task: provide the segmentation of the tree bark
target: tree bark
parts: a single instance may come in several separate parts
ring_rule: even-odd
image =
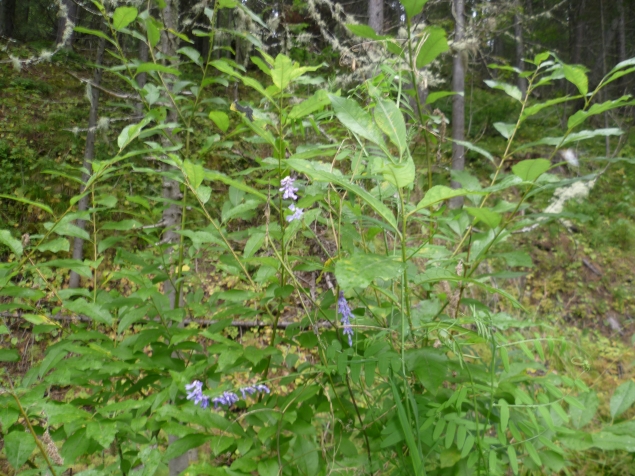
[[[453,61],[453,67],[452,90],[455,94],[453,97],[452,118],[452,137],[453,141],[452,150],[452,171],[460,171],[464,170],[465,164],[465,148],[455,141],[465,141],[464,93],[465,85],[465,77],[466,53],[462,44],[464,37],[465,26],[464,17],[464,0],[453,0],[453,7],[455,19],[455,34],[454,39],[455,45],[455,53]],[[450,208],[458,208],[462,207],[464,201],[463,197],[453,197],[450,201]],[[452,188],[460,188],[460,184],[455,181],[451,181]]]
[[[100,93],[99,88],[93,87],[90,89],[91,99],[89,114],[88,129],[83,164],[84,169],[90,172],[94,153],[96,130],[98,119],[98,108]],[[99,38],[97,56],[95,62],[96,66],[93,78],[93,83],[99,87],[102,77],[102,70],[99,66],[103,63],[104,52],[105,48],[105,39]],[[75,236],[74,241],[72,258],[80,261],[83,260],[83,249],[84,239]],[[78,203],[78,213],[88,211],[89,199],[88,195],[84,195]],[[69,288],[75,288],[79,287],[80,277],[76,272],[71,271],[69,282]],[[82,175],[82,182],[81,191],[85,192],[85,185],[90,177],[89,173],[84,172]],[[80,218],[75,225],[83,230],[85,229],[86,221]]]
[[[0,6],[2,17],[2,22],[1,26],[2,30],[2,35],[6,37],[12,37],[14,33],[15,22],[16,0],[2,0],[2,4]]]
[[[368,0],[368,4],[369,26],[378,34],[383,34],[384,26],[384,0]]]
[[[77,21],[78,9],[77,5],[74,0],[60,0],[60,9],[58,23],[57,36],[56,43],[58,47],[65,48],[71,48],[74,34],[74,30],[73,29]]]
[[[575,25],[575,38],[573,48],[572,62],[575,64],[582,64],[582,50],[584,42],[585,22],[583,18],[585,7],[585,1],[587,0],[582,0],[579,5],[578,11],[576,16]]]
[[[515,32],[516,48],[516,65],[520,72],[524,72],[524,63],[523,59],[524,55],[524,40],[523,36],[522,11],[522,7],[519,0],[515,0],[514,28]],[[522,94],[523,99],[526,96],[527,84],[526,78],[519,75],[518,78],[517,84]]]
[[[177,243],[180,236],[177,232],[181,225],[182,212],[180,207],[175,203],[182,199],[182,195],[179,182],[171,179],[165,178],[163,182],[163,189],[162,196],[169,205],[163,210],[162,221],[165,226],[162,239],[163,242],[173,244]],[[165,6],[161,11],[162,21],[166,28],[162,33],[160,48],[164,58],[175,58],[178,45],[178,38],[167,30],[178,31],[178,13],[179,5],[178,0],[165,0]],[[196,458],[196,448],[169,460],[169,476],[177,476],[189,467],[190,462]],[[181,298],[178,294],[178,290],[173,281],[169,279],[164,282],[164,292],[169,298],[170,309],[175,309],[181,305]],[[168,109],[166,122],[171,123],[177,122],[178,118],[177,111],[173,107]],[[174,263],[174,251],[171,245],[166,251],[166,263]],[[170,90],[176,78],[168,74],[163,75]],[[178,440],[176,435],[168,435],[169,445]],[[172,145],[169,140],[164,139],[162,144],[166,147]],[[172,130],[168,130],[166,134],[172,134]],[[179,65],[170,65],[176,67]]]

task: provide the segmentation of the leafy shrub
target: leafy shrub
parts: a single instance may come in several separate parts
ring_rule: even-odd
[[[583,430],[595,413],[597,396],[579,378],[586,365],[567,373],[550,372],[547,360],[567,343],[528,320],[523,306],[482,267],[498,262],[516,270],[531,266],[531,257],[519,251],[499,251],[514,230],[541,223],[544,217],[525,208],[537,195],[556,188],[549,159],[526,159],[505,170],[515,151],[514,136],[527,119],[551,103],[531,104],[513,85],[491,82],[492,88],[504,91],[522,110],[516,123],[497,126],[505,139],[504,153],[489,184],[466,178],[463,189],[430,184],[421,198],[412,199],[416,172],[410,144],[416,134],[438,137],[438,121],[420,104],[410,109],[398,74],[358,89],[354,98],[316,87],[300,103],[289,100],[300,86],[311,88],[310,75],[320,67],[302,66],[281,53],[274,58],[261,49],[253,61],[265,75],[266,85],[250,76],[229,59],[212,60],[187,47],[179,50],[179,60],[201,68],[200,86],[179,81],[176,61],[170,65],[153,62],[128,67],[149,75],[143,90],[130,80],[145,105],[144,119],[122,128],[113,158],[93,161],[82,193],[73,197],[65,211],[56,214],[48,204],[12,197],[48,215],[40,234],[16,238],[10,230],[0,230],[0,241],[12,254],[0,267],[2,305],[41,332],[58,332],[61,338],[15,383],[8,373],[0,403],[5,455],[17,472],[38,448],[31,472],[60,474],[78,461],[92,466],[84,474],[155,474],[194,448],[205,447],[205,454],[188,469],[197,474],[397,474],[518,474],[523,467],[533,472],[558,472],[567,468],[569,452],[592,447],[633,451],[627,440],[616,438],[615,425],[593,433]],[[111,18],[98,1],[119,58],[126,58],[119,40],[139,25],[153,50],[169,27],[132,7],[118,7]],[[564,75],[587,97],[585,71],[544,53],[530,61],[529,92]],[[206,168],[192,144],[201,143],[208,153],[221,154],[233,148],[236,138],[253,146],[250,167],[231,176]],[[123,214],[115,186],[121,177],[132,173],[163,182],[164,197],[145,197],[126,190],[126,199],[141,211]],[[552,146],[552,154],[568,143],[616,133],[612,130],[571,132],[593,113],[587,98],[585,110],[573,116],[564,135],[538,140],[536,147]],[[204,85],[240,83],[258,93],[262,99],[249,106],[203,96]],[[407,62],[420,68],[435,60],[428,51],[446,37],[437,29],[417,40],[421,57]],[[611,419],[623,417],[635,400],[632,386],[618,387],[611,402]],[[90,260],[67,259],[70,237],[91,242]],[[401,42],[388,38],[388,48],[396,53],[393,69],[400,75],[414,74],[401,59]],[[192,136],[204,107],[212,133],[202,142]],[[64,289],[60,281],[64,269],[84,277],[83,288]],[[465,195],[470,206],[447,212],[446,200]],[[226,280],[220,283],[199,282],[198,266]],[[47,315],[60,312],[76,321],[65,327]],[[242,3],[215,2],[214,16],[222,6],[249,12]],[[404,0],[408,21],[422,9]],[[19,360],[16,348],[1,352],[3,361]],[[605,83],[621,74],[632,61],[612,69]],[[492,161],[491,153],[467,143],[469,149]],[[492,294],[501,300],[497,311],[486,305]],[[89,209],[79,212],[74,205],[85,195]],[[151,157],[160,167],[134,161],[138,156]],[[626,98],[603,105],[605,109],[621,106]],[[115,461],[102,457],[112,447]],[[266,332],[239,333],[263,327]]]

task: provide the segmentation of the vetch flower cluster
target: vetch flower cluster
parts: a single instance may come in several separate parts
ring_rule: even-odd
[[[337,304],[338,313],[341,314],[341,321],[343,328],[343,334],[347,336],[349,344],[349,347],[353,345],[352,337],[354,332],[351,324],[350,319],[354,317],[346,299],[343,292],[340,292]]]
[[[209,406],[209,397],[205,396],[202,392],[202,381],[195,380],[190,384],[185,386],[187,393],[187,400],[192,400],[195,405],[200,405],[204,409]]]
[[[185,386],[187,393],[187,400],[192,400],[194,404],[199,406],[204,409],[208,407],[210,403],[210,398],[206,396],[202,393],[202,382],[195,380],[190,384]],[[229,407],[238,402],[240,399],[236,393],[231,391],[226,391],[219,396],[211,399],[215,409],[222,405]],[[246,400],[248,395],[253,395],[257,393],[270,393],[270,389],[264,384],[257,384],[240,388],[239,391],[242,395],[242,399]]]
[[[291,199],[295,201],[298,197],[295,192],[299,190],[298,188],[294,186],[295,179],[294,179],[287,175],[280,183],[281,187],[278,191],[283,192],[283,199]],[[290,223],[296,220],[301,220],[303,213],[303,209],[296,207],[297,206],[293,203],[288,207],[293,213],[285,218]]]

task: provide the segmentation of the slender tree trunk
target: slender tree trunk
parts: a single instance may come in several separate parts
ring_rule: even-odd
[[[181,225],[182,212],[180,207],[175,203],[182,199],[182,195],[179,182],[166,178],[163,182],[163,189],[162,196],[170,205],[163,211],[162,220],[165,227],[163,234],[162,241],[167,243],[174,244],[178,243],[180,236],[177,232]],[[165,0],[165,6],[161,11],[163,23],[167,30],[178,31],[178,11],[179,5],[178,0]],[[177,476],[188,468],[191,460],[195,459],[196,453],[195,448],[169,461],[169,476]],[[160,47],[162,55],[167,58],[175,58],[178,45],[178,38],[165,30],[162,34]],[[181,305],[181,298],[178,294],[177,288],[172,280],[165,280],[164,285],[164,293],[168,296],[170,309],[175,309]],[[177,122],[178,118],[177,112],[173,107],[168,110],[166,121],[170,123]],[[174,251],[171,245],[166,251],[166,263],[174,263]],[[175,80],[174,76],[164,75],[169,89]],[[168,435],[169,445],[178,440],[176,435]],[[165,147],[172,144],[167,139],[162,142]],[[173,131],[167,131],[169,135]]]
[[[6,37],[12,37],[14,33],[15,22],[16,0],[3,0],[0,6],[2,17],[2,26],[1,24],[2,31],[1,33]]]
[[[516,45],[516,66],[521,72],[524,71],[524,63],[523,59],[524,55],[524,40],[523,35],[522,12],[522,7],[519,0],[515,0],[515,5],[514,25]],[[527,83],[526,78],[522,77],[519,75],[517,83],[524,99],[527,89]]]
[[[573,54],[572,59],[574,64],[580,64],[582,61],[582,50],[584,42],[585,22],[583,16],[585,12],[585,4],[586,0],[581,0],[576,17],[575,28],[575,37],[573,49]]]
[[[58,26],[56,43],[59,47],[66,48],[71,48],[74,34],[74,30],[73,29],[77,21],[78,7],[74,0],[61,0],[60,15],[58,21]]]
[[[452,91],[457,94],[453,96],[452,119],[452,137],[453,141],[452,150],[452,171],[460,171],[464,170],[465,164],[465,147],[455,142],[465,140],[464,94],[465,84],[465,70],[467,55],[462,44],[464,36],[464,0],[453,0],[453,5],[455,20],[455,34],[454,38],[455,46],[455,55],[453,61]],[[450,200],[450,208],[460,208],[464,203],[463,197],[455,197]],[[460,184],[456,181],[452,181],[452,188],[459,188]]]
[[[88,129],[83,164],[83,168],[90,172],[94,153],[96,130],[98,119],[98,108],[100,93],[99,89],[95,87],[90,89],[91,99],[89,114]],[[103,63],[104,52],[105,48],[105,40],[100,38],[98,44],[97,56],[95,62],[96,66],[93,78],[93,83],[99,87],[102,77],[102,70],[99,66]],[[72,258],[78,260],[83,260],[83,249],[84,239],[75,236],[74,241]],[[89,195],[84,195],[78,203],[78,212],[84,212],[88,210],[89,200]],[[69,288],[75,288],[79,287],[80,277],[76,272],[71,271],[69,282]],[[87,173],[82,173],[82,193],[85,189],[85,185],[90,177]],[[86,221],[80,218],[75,225],[83,230],[85,229]]]
[[[378,34],[383,34],[384,26],[384,0],[368,0],[368,4],[369,26]]]
[[[618,52],[618,59],[620,62],[627,59],[626,44],[626,30],[625,13],[624,4],[623,0],[617,0],[618,12],[618,35],[619,39]]]

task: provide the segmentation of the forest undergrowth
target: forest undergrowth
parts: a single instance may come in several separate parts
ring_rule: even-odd
[[[458,190],[449,188],[449,144],[444,138],[446,99],[440,93],[437,104],[419,104],[405,93],[412,69],[435,59],[398,51],[406,60],[383,65],[376,76],[349,93],[330,87],[319,66],[299,64],[284,54],[270,56],[261,48],[246,71],[229,58],[203,58],[190,47],[171,52],[168,65],[152,57],[142,65],[126,58],[120,38],[137,30],[158,53],[158,36],[169,33],[146,12],[123,6],[104,20],[111,27],[108,46],[125,62],[107,64],[103,90],[136,92],[142,99],[142,109],[103,93],[96,154],[90,170],[81,170],[89,107],[86,88],[78,79],[92,76],[92,64],[69,52],[19,71],[0,63],[0,308],[1,370],[0,423],[3,439],[0,468],[4,474],[136,474],[166,474],[174,461],[187,455],[190,474],[622,474],[630,474],[635,450],[635,296],[634,292],[635,171],[628,116],[615,113],[632,104],[629,97],[598,103],[583,71],[546,53],[531,59],[530,88],[570,81],[586,104],[562,129],[559,99],[540,103],[523,97],[502,78],[479,91],[481,106],[514,102],[519,115],[505,117],[480,143],[467,143],[469,164]],[[545,215],[555,189],[596,180],[588,197],[569,202],[563,211]],[[556,157],[566,147],[574,149],[581,165],[573,168]],[[171,241],[163,229],[170,209],[178,216]],[[84,239],[85,258],[72,260],[72,240]],[[608,73],[606,83],[634,67],[631,60]],[[594,120],[610,110],[622,130]],[[606,136],[619,148],[617,157],[603,157]],[[449,210],[447,199],[464,196],[464,208]],[[68,288],[70,272],[81,275],[80,288]],[[149,76],[144,88],[132,81],[142,71]],[[88,196],[88,210],[77,212],[80,197]],[[232,105],[235,89],[241,102]],[[174,185],[178,194],[164,195]]]

